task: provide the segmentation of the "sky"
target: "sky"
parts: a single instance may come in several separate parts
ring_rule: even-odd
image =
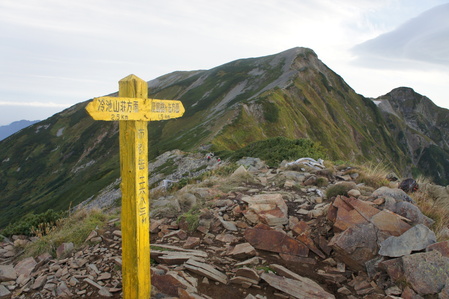
[[[294,47],[308,47],[316,52],[320,60],[337,73],[358,93],[366,97],[379,97],[400,86],[412,87],[415,91],[428,97],[440,107],[449,108],[449,97],[447,93],[449,81],[449,0],[268,0],[224,0],[220,1],[200,0],[157,0],[80,0],[72,1],[50,0],[0,0],[0,126],[22,119],[42,120],[77,103],[118,91],[118,80],[132,74],[148,81],[171,72],[209,69],[237,59],[272,55]]]

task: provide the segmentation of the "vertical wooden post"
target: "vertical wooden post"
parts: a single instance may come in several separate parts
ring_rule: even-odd
[[[150,298],[151,288],[150,262],[149,213],[148,162],[148,140],[147,121],[124,120],[119,122],[120,148],[120,164],[122,181],[121,185],[122,197],[121,227],[122,231],[122,271],[123,295],[125,299]],[[147,82],[131,74],[119,81],[119,97],[132,98],[147,98],[148,92]]]

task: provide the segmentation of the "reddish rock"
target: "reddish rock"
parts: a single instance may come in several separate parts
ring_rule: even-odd
[[[310,237],[310,234],[311,230],[307,223],[303,221],[300,221],[294,225],[292,229],[293,232],[297,235],[296,239],[300,241],[321,258],[325,259],[326,257],[323,252],[321,252]]]
[[[344,201],[354,209],[362,216],[368,221],[375,215],[381,211],[373,207],[369,204],[361,200],[352,197],[348,198],[343,196],[340,198]]]
[[[387,272],[390,277],[393,281],[399,281],[404,279],[404,272],[402,266],[403,266],[401,258],[396,258],[394,259],[387,260],[385,261],[381,261],[379,264],[379,268]]]
[[[338,208],[332,204],[331,204],[328,209],[327,216],[326,214],[327,219],[333,223],[336,221],[337,214],[338,210]]]
[[[406,299],[424,299],[423,297],[415,293],[411,288],[407,286],[404,290],[401,295],[401,298]]]
[[[334,231],[336,232],[340,232],[345,230],[351,227],[353,227],[359,224],[365,223],[369,223],[368,222],[358,211],[354,209],[348,210],[342,207],[340,207],[337,212],[336,221],[335,219],[334,227]]]
[[[259,194],[252,196],[246,196],[241,199],[247,203],[248,203],[248,208],[244,211],[244,215],[250,222],[255,223],[260,221],[269,225],[272,226],[287,224],[288,222],[288,208],[281,194]]]
[[[312,265],[316,265],[317,261],[313,258],[296,256],[287,254],[280,253],[279,255],[287,264],[291,265],[295,265],[301,266],[305,264]]]
[[[155,233],[159,231],[159,227],[166,221],[165,217],[164,219],[151,219],[150,224],[150,231],[151,233]]]
[[[230,256],[241,259],[246,258],[253,257],[257,255],[255,248],[249,243],[240,243],[242,244],[237,244],[233,249],[232,248],[228,254]]]
[[[164,294],[172,296],[178,296],[178,288],[186,289],[187,288],[184,284],[174,277],[170,275],[156,275],[152,270],[151,279],[151,284],[153,285]]]
[[[29,257],[24,259],[18,263],[16,265],[14,268],[18,276],[23,275],[27,277],[29,277],[34,270],[37,264],[37,263],[33,257]]]
[[[179,299],[204,299],[204,297],[192,292],[190,292],[184,289],[180,288],[178,288],[178,295]]]
[[[373,216],[369,221],[374,224],[378,229],[390,235],[399,236],[411,228],[411,226],[405,222],[401,220],[401,219],[398,215],[384,211],[380,211],[379,213]]]
[[[183,246],[183,248],[187,249],[191,249],[197,246],[201,243],[201,239],[197,237],[188,237]]]
[[[352,210],[353,209],[348,203],[343,200],[344,196],[337,196],[334,201],[332,205],[338,209],[344,209],[348,211]]]
[[[328,256],[329,256],[332,250],[332,249],[328,244],[328,243],[327,239],[320,235],[318,238],[318,244],[322,251]]]
[[[256,227],[247,229],[244,234],[244,238],[254,247],[257,249],[265,250],[279,253],[283,253],[305,257],[307,257],[309,251],[308,247],[293,238],[290,237],[283,232],[274,230],[265,225],[257,225]]]
[[[229,234],[220,234],[216,236],[216,240],[220,241],[224,243],[237,243],[239,240],[239,238],[233,235]]]
[[[444,257],[449,257],[449,240],[445,241],[432,244],[428,246],[427,245],[426,251],[431,251],[435,250],[440,252]]]

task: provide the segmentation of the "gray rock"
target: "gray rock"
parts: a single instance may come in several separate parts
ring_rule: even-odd
[[[167,198],[153,201],[151,201],[151,206],[150,217],[152,218],[156,217],[157,218],[162,218],[167,217],[165,218],[177,217],[181,211],[181,207],[178,201],[178,199],[171,197]]]
[[[393,208],[392,211],[398,214],[411,220],[412,221],[412,225],[419,224],[423,224],[429,227],[435,222],[431,219],[423,214],[418,207],[409,202],[401,201],[400,202],[396,202],[396,203]]]
[[[236,169],[230,177],[232,179],[234,179],[242,177],[246,177],[248,174],[246,168],[242,165]]]
[[[61,281],[56,288],[56,293],[58,297],[66,298],[70,298],[74,296],[73,295],[67,285],[64,281]]]
[[[230,221],[226,221],[220,216],[217,217],[225,229],[231,231],[236,231],[238,230],[234,222]]]
[[[42,287],[46,284],[47,279],[47,275],[44,275],[37,277],[33,284],[31,285],[31,289],[38,289]]]
[[[328,245],[334,249],[341,260],[354,269],[364,271],[366,262],[372,259],[377,255],[378,247],[377,242],[376,227],[371,223],[364,223],[348,228],[344,232],[334,235]]]
[[[403,190],[395,188],[395,189],[390,188],[385,186],[379,188],[372,193],[372,196],[376,198],[381,197],[390,197],[394,198],[397,202],[404,201],[414,203],[413,199],[410,198]]]
[[[111,297],[113,296],[108,290],[106,287],[102,287],[99,291],[98,293],[100,296],[107,297]]]
[[[248,168],[254,169],[255,170],[259,170],[265,167],[267,167],[266,166],[265,162],[258,158],[246,157],[245,157],[235,162],[239,165],[242,165]]]
[[[424,225],[418,224],[401,235],[397,237],[391,236],[382,242],[381,241],[380,247],[379,254],[383,256],[394,257],[398,257],[410,254],[413,251],[419,251],[425,249],[427,246],[436,242],[436,237],[433,231]]]
[[[14,265],[0,265],[0,282],[12,281],[17,279],[17,275],[16,271],[13,266]]]
[[[35,268],[37,264],[37,263],[33,257],[29,257],[24,259],[18,263],[16,265],[14,268],[18,276],[22,274],[27,277],[29,277],[31,273]]]
[[[299,183],[303,182],[305,178],[305,174],[297,171],[284,171],[283,174],[287,180],[292,180]]]
[[[420,295],[427,295],[440,293],[443,289],[449,279],[449,258],[443,256],[437,251],[430,251],[432,252],[418,253],[402,257],[403,264],[404,276],[408,284]]]
[[[9,298],[10,294],[11,294],[10,292],[5,286],[1,285],[0,286],[0,298]]]

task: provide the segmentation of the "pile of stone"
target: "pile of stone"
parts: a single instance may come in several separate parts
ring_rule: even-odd
[[[9,263],[6,259],[0,266],[0,298],[90,298],[113,297],[120,298],[121,288],[121,231],[109,231],[100,237],[97,232],[93,231],[86,241],[85,245],[75,251],[73,243],[63,243],[56,249],[56,257],[52,257],[48,252],[36,257],[29,257]],[[19,248],[17,240],[13,244],[8,240],[1,242],[1,247],[9,249],[8,254],[10,258],[14,257],[13,253]],[[30,242],[22,236],[14,236],[19,240]]]
[[[424,215],[406,193],[397,188],[383,187],[375,190],[354,182],[358,174],[353,171],[329,172],[321,168],[304,167],[269,169],[258,159],[248,158],[239,162],[243,165],[225,181],[204,182],[200,185],[188,185],[174,194],[152,198],[151,245],[152,298],[351,298],[443,298],[449,298],[449,241],[437,242],[435,235],[429,228],[433,221]],[[111,228],[101,235],[94,231],[81,248],[75,249],[65,243],[57,250],[55,259],[48,254],[18,260],[19,247],[15,242],[3,242],[0,247],[0,258],[4,259],[0,269],[0,298],[53,298],[57,297],[84,298],[121,297],[121,233]],[[338,184],[349,186],[347,193],[330,198],[325,197],[327,189]],[[193,207],[200,207],[194,227],[190,218],[181,215]]]

